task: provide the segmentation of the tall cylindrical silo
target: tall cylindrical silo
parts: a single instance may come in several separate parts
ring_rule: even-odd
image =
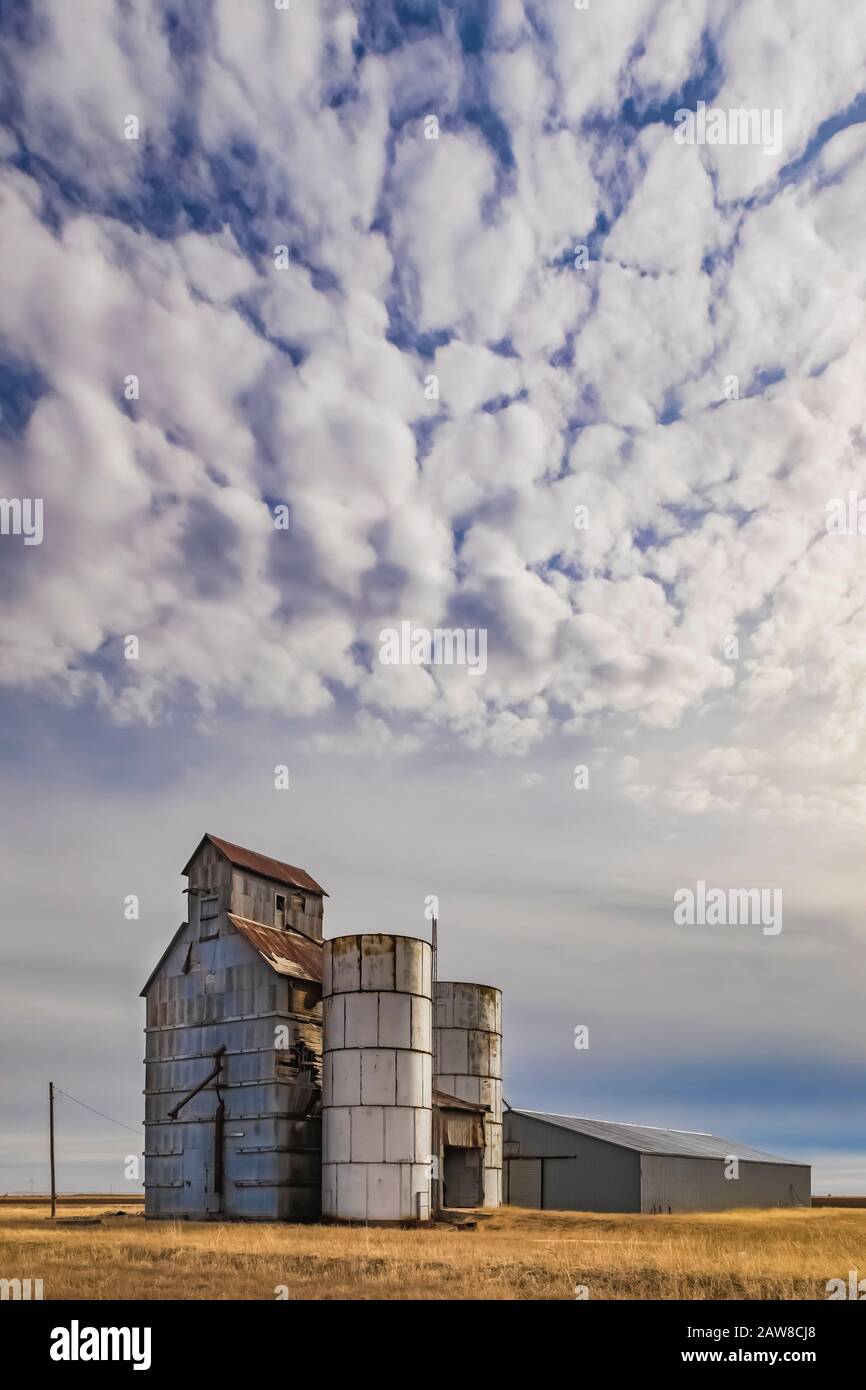
[[[483,1184],[483,1206],[496,1207],[502,1203],[502,998],[500,989],[480,984],[436,981],[434,1084],[437,1089],[464,1100],[490,1107],[484,1119],[485,1141]]]
[[[422,940],[395,935],[367,934],[335,938],[323,944],[323,1077],[322,1216],[338,1220],[399,1221],[425,1219],[430,1215],[432,1119],[432,947]]]

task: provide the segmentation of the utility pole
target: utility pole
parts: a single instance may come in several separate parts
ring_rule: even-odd
[[[434,1110],[433,1123],[433,1133],[436,1151],[431,1157],[431,1205],[430,1216],[434,1220],[438,1217],[441,1204],[441,1186],[439,1168],[439,1159],[441,1146],[439,1138],[439,1129]],[[438,916],[433,916],[432,921],[432,932],[431,936],[432,952],[431,986],[432,1004],[432,1019],[434,1054],[435,1059],[436,1015],[436,987],[438,963],[437,959],[438,949]]]
[[[51,1219],[56,1218],[56,1198],[55,1165],[54,1118],[54,1082],[49,1081],[49,1110],[50,1132],[50,1171],[51,1193]]]

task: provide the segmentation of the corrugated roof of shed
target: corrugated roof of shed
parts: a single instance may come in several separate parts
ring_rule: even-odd
[[[209,841],[219,849],[234,866],[247,869],[262,876],[287,885],[303,889],[327,896],[327,892],[304,870],[234,844],[210,834],[206,833],[182,871],[184,875],[188,874],[191,865],[205,842]]]
[[[654,1155],[725,1158],[732,1154],[743,1161],[782,1163],[791,1166],[811,1166],[798,1160],[787,1159],[726,1139],[706,1133],[682,1131],[522,1110],[514,1112],[568,1130],[645,1154]]]
[[[279,974],[321,983],[322,978],[322,949],[319,943],[292,930],[278,930],[229,913],[228,918],[273,969]]]
[[[450,1109],[483,1114],[489,1112],[491,1108],[489,1105],[471,1102],[442,1091],[434,1087],[433,1092],[433,1106],[440,1109]]]

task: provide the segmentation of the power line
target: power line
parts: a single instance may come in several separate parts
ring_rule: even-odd
[[[69,1093],[64,1092],[55,1086],[55,1095],[73,1100],[76,1103],[95,1114],[130,1131],[141,1137],[140,1131],[97,1110],[86,1103],[73,1096]]]

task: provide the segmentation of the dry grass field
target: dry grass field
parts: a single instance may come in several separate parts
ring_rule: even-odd
[[[857,1269],[866,1276],[866,1210],[832,1208],[730,1212],[714,1215],[649,1216],[560,1213],[507,1209],[480,1220],[475,1231],[448,1229],[411,1230],[325,1226],[147,1223],[134,1207],[127,1216],[107,1215],[103,1206],[63,1207],[56,1225],[39,1206],[0,1207],[0,1278],[43,1278],[45,1299],[275,1299],[277,1286],[286,1286],[288,1299],[574,1299],[576,1285],[585,1285],[593,1299],[824,1299],[826,1281]],[[94,1225],[69,1221],[90,1214]]]

